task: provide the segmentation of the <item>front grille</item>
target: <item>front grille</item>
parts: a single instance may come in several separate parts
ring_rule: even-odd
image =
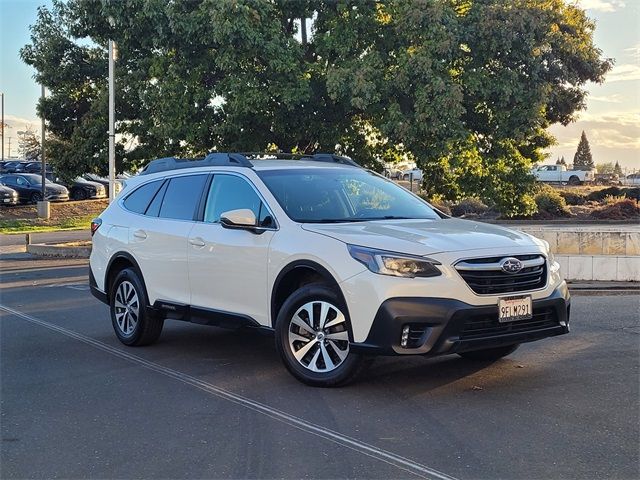
[[[461,340],[479,339],[485,337],[490,337],[503,334],[527,332],[557,326],[559,323],[554,308],[548,307],[546,308],[534,309],[532,318],[530,319],[505,323],[498,322],[498,314],[485,314],[469,318],[464,324],[460,337]]]
[[[547,275],[546,258],[541,255],[516,255],[512,257],[499,257],[468,259],[458,263],[455,267],[459,273],[473,291],[478,294],[487,295],[534,290],[542,288],[546,285]],[[525,268],[517,273],[506,273],[501,269],[500,264],[505,258],[516,258],[525,264]]]

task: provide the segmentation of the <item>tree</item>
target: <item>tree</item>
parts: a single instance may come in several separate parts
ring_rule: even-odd
[[[585,133],[583,130],[577,149],[577,150],[574,156],[573,165],[573,169],[590,169],[594,168],[594,163],[590,149],[589,143]]]
[[[601,163],[596,165],[597,172],[601,174],[613,174],[614,172],[614,165],[611,161],[606,163]]]
[[[349,155],[366,165],[376,165],[375,159],[411,158],[425,171],[424,186],[431,198],[478,197],[497,206],[506,215],[525,215],[535,210],[530,166],[544,158],[543,151],[554,141],[545,128],[554,123],[568,124],[585,105],[585,82],[601,82],[612,65],[593,44],[594,24],[578,6],[559,0],[391,0],[387,2],[344,0],[257,1],[253,0],[121,0],[54,0],[53,9],[40,8],[31,43],[21,50],[23,61],[36,68],[36,79],[47,86],[51,95],[38,106],[50,123],[53,156],[68,173],[106,172],[107,139],[106,44],[109,37],[118,43],[119,59],[117,66],[118,169],[135,168],[158,156],[197,156],[212,150],[254,151],[273,146],[284,151],[310,152],[327,151]],[[304,44],[295,38],[299,18],[314,18],[312,32]]]
[[[621,177],[623,176],[623,172],[621,166],[620,166],[618,161],[616,161],[613,171],[614,174],[619,176]]]
[[[19,155],[26,160],[37,161],[41,158],[41,142],[31,126],[27,126],[24,132],[19,132],[18,149]]]

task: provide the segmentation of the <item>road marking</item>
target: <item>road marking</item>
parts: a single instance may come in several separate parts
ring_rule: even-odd
[[[52,330],[125,360],[197,388],[210,394],[264,415],[280,422],[348,448],[360,453],[388,464],[422,478],[444,480],[456,480],[455,478],[434,469],[378,447],[366,443],[338,432],[334,431],[235,393],[226,390],[192,376],[147,360],[138,356],[131,354],[89,337],[46,321],[42,320],[0,304],[0,309],[15,316],[32,323]]]

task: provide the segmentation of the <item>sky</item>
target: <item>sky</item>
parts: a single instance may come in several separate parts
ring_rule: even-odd
[[[595,163],[618,162],[628,173],[640,169],[640,0],[576,0],[596,22],[595,43],[603,52],[604,57],[615,59],[615,65],[602,85],[590,83],[586,86],[588,91],[587,110],[580,113],[578,120],[566,127],[554,124],[549,131],[557,138],[557,144],[550,149],[548,162],[552,162],[559,156],[564,156],[567,162],[571,164],[582,130],[587,133]],[[29,26],[35,22],[38,5],[51,5],[51,0],[0,0],[0,90],[5,96],[5,121],[10,127],[5,130],[5,157],[8,157],[9,137],[11,137],[11,155],[17,155],[17,132],[31,126],[35,131],[39,131],[40,122],[36,113],[36,104],[41,90],[33,79],[33,70],[19,59],[19,49],[30,41]]]

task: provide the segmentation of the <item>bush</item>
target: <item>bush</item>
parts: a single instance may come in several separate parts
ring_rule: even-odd
[[[621,200],[615,203],[609,204],[599,209],[592,212],[591,216],[598,219],[619,220],[637,219],[640,218],[640,205],[638,201],[634,199],[626,198],[628,199]]]
[[[588,201],[585,195],[576,192],[566,191],[560,191],[559,193],[561,197],[565,200],[566,204],[571,205],[583,205]]]
[[[592,192],[586,197],[588,201],[592,201],[599,202],[603,200],[608,196],[618,197],[624,194],[623,189],[614,186],[608,188]]]
[[[486,213],[489,209],[487,205],[480,200],[476,198],[465,198],[457,204],[451,208],[451,212],[453,216],[458,217],[469,215],[482,215]]]
[[[430,202],[432,206],[449,216],[452,214],[451,209],[447,203],[446,202],[438,201],[433,201],[431,202]]]
[[[626,198],[637,200],[635,201],[640,201],[640,187],[635,187],[633,188],[625,188],[624,190],[624,194]]]
[[[546,190],[540,193],[535,196],[535,201],[538,208],[537,218],[545,219],[559,217],[567,217],[571,215],[564,198],[554,189]]]

